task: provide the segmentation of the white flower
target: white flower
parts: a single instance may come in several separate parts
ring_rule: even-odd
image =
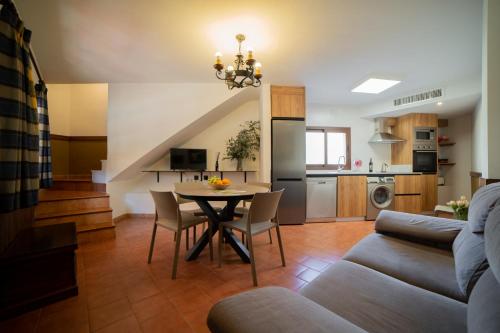
[[[466,201],[466,199],[467,201],[466,196],[462,195],[460,198],[461,201]]]

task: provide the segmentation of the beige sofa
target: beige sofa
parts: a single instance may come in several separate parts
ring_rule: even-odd
[[[306,286],[297,294],[285,288],[271,287],[252,290],[222,300],[211,309],[207,321],[208,326],[213,333],[246,332],[369,332],[391,333],[412,332],[479,332],[483,333],[500,332],[500,184],[494,184],[483,188],[476,193],[471,203],[468,222],[386,211],[381,212],[375,223],[376,232],[366,237],[356,245],[339,261]]]

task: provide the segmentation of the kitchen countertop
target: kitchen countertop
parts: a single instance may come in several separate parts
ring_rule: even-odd
[[[310,178],[323,177],[351,176],[362,176],[379,177],[401,175],[421,175],[421,172],[409,172],[393,171],[389,171],[384,173],[379,171],[373,172],[366,172],[346,170],[339,172],[335,170],[306,170],[306,177]]]

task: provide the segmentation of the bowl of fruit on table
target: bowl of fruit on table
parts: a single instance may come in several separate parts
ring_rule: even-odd
[[[226,178],[222,179],[216,176],[213,176],[208,179],[208,183],[213,189],[218,190],[224,190],[230,186],[231,182],[230,180]]]

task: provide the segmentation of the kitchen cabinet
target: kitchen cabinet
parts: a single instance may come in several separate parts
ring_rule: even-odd
[[[420,194],[416,194],[412,195],[396,195],[395,198],[395,210],[397,211],[409,213],[413,213],[417,214],[421,212],[422,210],[421,206],[422,202],[422,199]]]
[[[337,198],[338,196],[337,205],[337,216],[342,218],[349,217],[362,217],[366,216],[367,189],[366,176],[339,176],[337,183]]]
[[[422,175],[395,175],[395,210],[398,211],[410,213],[420,213],[422,210],[422,179]]]
[[[436,114],[430,114],[412,113],[398,118],[393,129],[393,134],[405,140],[405,141],[397,143],[391,145],[391,164],[406,164],[413,165],[413,155],[414,127],[438,127],[438,118]]]
[[[421,194],[421,175],[395,175],[395,195],[401,194],[405,195],[412,194]]]
[[[274,86],[271,86],[271,117],[294,118],[305,118],[305,87]]]
[[[421,183],[422,205],[421,209],[425,212],[430,212],[434,211],[434,209],[437,203],[437,174],[425,174],[420,176],[421,178]]]

